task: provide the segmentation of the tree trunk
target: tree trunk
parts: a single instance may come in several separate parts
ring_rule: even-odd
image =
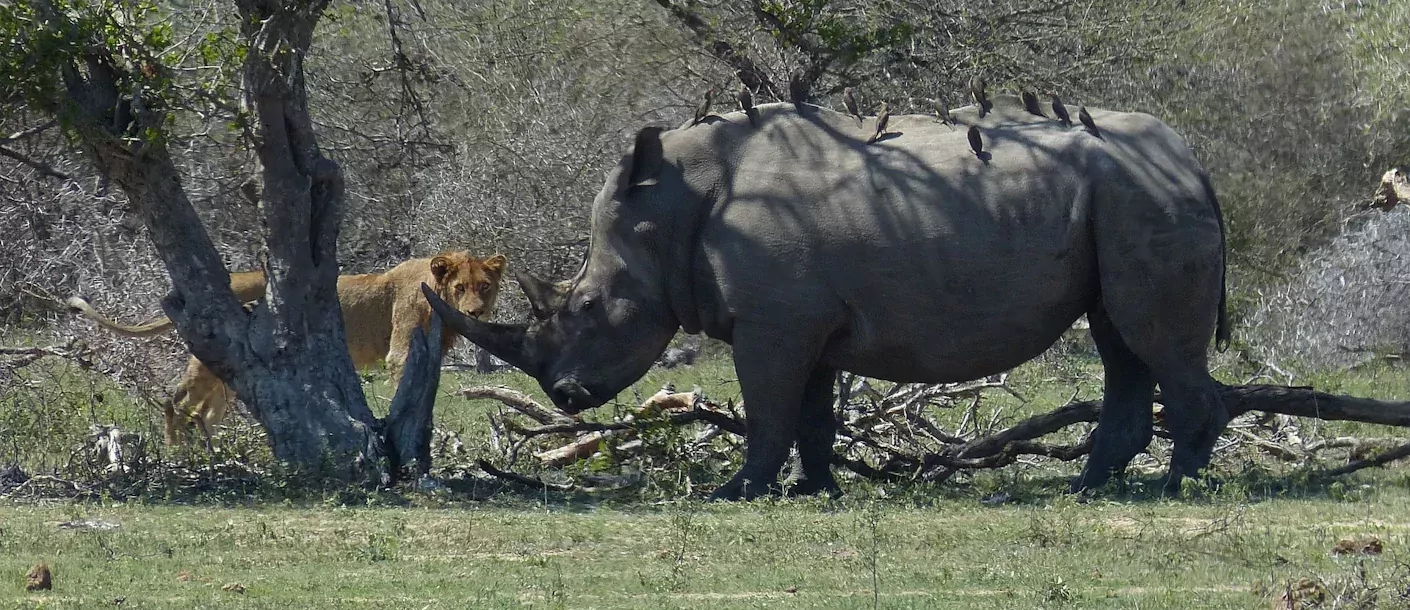
[[[240,116],[263,166],[266,240],[262,260],[267,279],[266,298],[247,313],[229,288],[229,275],[185,193],[166,145],[164,100],[149,92],[159,89],[161,66],[152,62],[133,69],[114,59],[102,46],[85,42],[86,53],[61,69],[68,101],[57,101],[51,110],[66,118],[98,167],[120,185],[140,211],[174,284],[162,306],[193,353],[234,390],[268,432],[275,457],[305,471],[355,481],[385,480],[383,445],[346,347],[337,290],[336,245],[342,210],[343,180],[337,164],[320,156],[310,119],[302,64],[325,1],[236,0],[248,49],[244,65],[244,108]],[[48,27],[60,32],[76,32],[70,16],[47,4],[41,6]]]
[[[414,330],[407,358],[404,364],[403,373],[392,401],[389,413],[383,429],[389,457],[391,462],[389,470],[393,479],[403,477],[414,461],[415,469],[410,473],[416,476],[423,476],[429,473],[431,465],[430,443],[431,439],[433,407],[439,381],[442,353],[439,347],[442,343],[443,325],[438,314],[432,312],[428,332],[424,334],[420,328]]]
[[[381,449],[359,380],[347,351],[337,290],[336,244],[342,216],[343,180],[339,166],[319,152],[309,112],[303,65],[316,23],[327,1],[285,3],[268,0],[236,0],[242,19],[242,36],[250,45],[244,68],[245,104],[257,154],[263,167],[263,213],[267,234],[263,260],[268,282],[266,300],[252,313],[249,354],[241,359],[245,370],[235,376],[237,393],[269,432],[275,455],[299,464],[312,464],[321,459],[332,458],[331,464],[352,466],[352,477],[381,458]]]

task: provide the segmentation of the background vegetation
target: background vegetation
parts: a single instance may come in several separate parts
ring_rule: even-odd
[[[633,453],[541,474],[601,483],[595,497],[508,495],[473,468],[474,459],[507,451],[487,419],[500,407],[451,395],[460,385],[488,383],[538,390],[516,373],[447,375],[438,406],[437,474],[459,486],[411,496],[308,487],[279,474],[256,427],[234,418],[211,450],[161,448],[159,410],[186,358],[178,339],[125,340],[69,317],[58,303],[76,293],[128,321],[155,315],[169,283],[133,207],[11,84],[27,57],[16,39],[0,42],[0,292],[0,346],[21,348],[0,353],[0,492],[10,465],[59,477],[29,484],[21,494],[107,498],[82,509],[0,508],[0,558],[52,553],[69,561],[78,606],[132,593],[156,606],[232,602],[223,581],[244,582],[267,605],[289,603],[328,572],[354,566],[365,585],[337,592],[376,605],[426,605],[420,599],[384,597],[410,569],[444,579],[442,592],[499,605],[761,605],[823,589],[815,607],[867,606],[874,592],[886,607],[1098,607],[1245,607],[1278,584],[1313,574],[1394,600],[1404,579],[1398,553],[1364,571],[1325,556],[1330,541],[1350,531],[1376,531],[1392,549],[1405,543],[1403,473],[1396,471],[1333,483],[1312,480],[1307,465],[1273,462],[1247,446],[1224,445],[1215,464],[1234,484],[1190,508],[1159,506],[1137,485],[1127,504],[1073,507],[1058,495],[1069,465],[1036,459],[925,490],[844,482],[868,501],[706,510],[689,503],[641,509],[717,481],[735,465],[681,461],[679,437],[650,437]],[[364,272],[451,247],[509,254],[513,266],[561,278],[575,270],[585,246],[587,205],[637,128],[683,122],[709,86],[737,87],[738,56],[750,57],[762,101],[772,101],[796,73],[814,77],[813,101],[838,107],[841,87],[857,86],[865,103],[925,112],[925,98],[943,97],[957,107],[970,74],[984,73],[993,90],[1052,89],[1074,104],[1152,113],[1186,136],[1214,177],[1230,233],[1235,349],[1215,361],[1217,378],[1311,384],[1360,395],[1403,399],[1410,379],[1396,359],[1410,351],[1410,222],[1405,211],[1361,212],[1381,171],[1410,159],[1410,4],[1391,1],[1028,1],[784,0],[730,4],[629,0],[337,1],[322,22],[307,67],[321,145],[346,168],[348,198],[339,256],[345,272]],[[244,187],[259,173],[226,108],[199,100],[230,93],[235,13],[224,2],[163,0],[154,5],[185,90],[173,145],[187,190],[231,269],[252,268],[260,243],[259,216]],[[1088,342],[1075,338],[1013,373],[1014,396],[985,397],[985,414],[998,424],[1100,392],[1100,372]],[[665,383],[702,387],[717,402],[737,397],[727,348],[707,343],[707,357],[694,368],[653,371],[607,410],[632,407]],[[145,435],[139,469],[114,474],[88,449],[92,423]],[[144,502],[190,501],[239,507],[252,499],[285,501],[313,512],[283,511],[256,522],[225,509],[149,508]],[[83,516],[122,521],[122,533],[70,532],[51,544],[52,521]],[[1307,439],[1398,434],[1365,425],[1311,425],[1291,429]],[[766,569],[736,575],[728,548],[779,548]],[[526,309],[511,284],[500,317],[521,320]],[[369,400],[383,412],[388,398],[381,375],[372,375]],[[96,577],[113,564],[135,578],[135,588]],[[1159,471],[1165,449],[1159,440],[1137,472]],[[472,541],[444,534],[468,527],[484,550],[465,555]],[[474,590],[461,588],[467,574],[498,578]],[[484,507],[463,520],[431,509]],[[1171,589],[1152,586],[1174,572],[1180,575]],[[1002,493],[1002,508],[974,508]],[[897,566],[950,565],[941,573]],[[362,512],[334,506],[397,505]],[[575,514],[601,505],[625,512]],[[193,567],[224,562],[241,570]]]

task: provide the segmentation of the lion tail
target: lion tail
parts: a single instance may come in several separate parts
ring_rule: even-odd
[[[73,312],[82,314],[103,326],[123,336],[142,338],[158,335],[172,328],[174,324],[165,316],[134,326],[130,326],[119,323],[105,316],[94,308],[84,299],[76,295],[67,299],[66,303]]]

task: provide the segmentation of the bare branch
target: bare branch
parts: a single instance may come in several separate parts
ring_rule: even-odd
[[[570,425],[574,423],[575,419],[560,411],[543,406],[522,392],[501,386],[477,386],[459,389],[455,394],[468,399],[494,399],[544,425]]]
[[[485,460],[480,459],[475,462],[479,468],[491,476],[514,483],[538,489],[545,489],[558,492],[570,492],[575,490],[575,486],[547,482],[535,477],[531,477],[512,472],[499,469]]]
[[[6,144],[38,134],[58,125],[57,119],[54,119],[40,125],[20,131],[4,137],[0,137],[0,145]]]
[[[1327,476],[1340,476],[1367,468],[1381,466],[1410,456],[1410,443],[1406,443],[1388,451],[1379,454],[1372,458],[1354,461],[1344,466],[1327,471]]]
[[[702,17],[688,6],[682,6],[667,0],[655,0],[674,18],[691,33],[696,42],[708,50],[717,59],[723,62],[735,71],[736,76],[745,86],[754,91],[765,91],[778,100],[788,99],[785,91],[780,90],[767,76],[750,57],[744,55],[728,42]]]
[[[73,178],[68,174],[55,169],[47,164],[37,160],[32,159],[25,155],[6,146],[0,145],[0,155],[8,157],[32,168],[44,175],[61,180],[69,181]]]

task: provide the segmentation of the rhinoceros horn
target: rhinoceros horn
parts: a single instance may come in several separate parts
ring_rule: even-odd
[[[422,291],[433,310],[439,314],[447,327],[506,362],[532,376],[537,376],[538,363],[534,361],[527,349],[528,326],[524,324],[505,324],[484,322],[464,314],[442,300],[430,287],[423,283]]]
[[[565,282],[549,282],[527,273],[519,273],[514,277],[524,292],[530,304],[533,315],[537,318],[542,320],[550,318],[563,304],[568,292],[569,284]]]

